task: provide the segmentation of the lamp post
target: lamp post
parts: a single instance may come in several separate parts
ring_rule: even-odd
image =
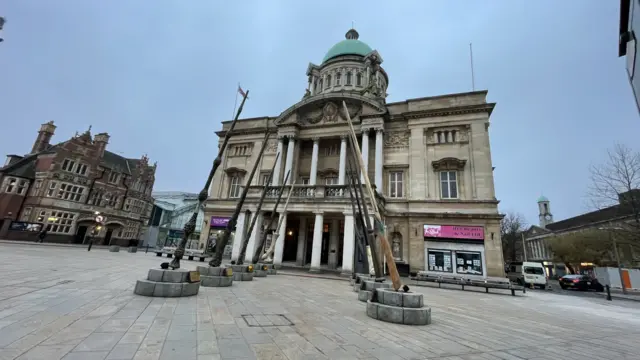
[[[612,243],[614,252],[615,259],[618,270],[620,280],[621,284],[621,287],[623,294],[628,294],[623,280],[623,276],[620,259],[618,250],[617,245],[616,237],[612,234],[611,230],[625,230],[620,227],[614,227],[610,226],[608,227],[601,227],[597,230],[607,230],[609,234],[609,239]]]

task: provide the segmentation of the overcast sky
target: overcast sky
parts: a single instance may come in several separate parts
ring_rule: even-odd
[[[107,132],[112,136],[108,150],[133,158],[145,154],[158,163],[155,190],[200,191],[215,154],[217,141],[213,131],[220,130],[220,121],[231,118],[238,81],[252,93],[242,116],[275,116],[302,98],[307,80],[305,72],[309,62],[320,63],[328,48],[343,39],[353,20],[362,40],[381,53],[390,80],[388,102],[471,90],[469,43],[473,43],[476,89],[489,89],[488,100],[498,104],[491,118],[490,133],[497,195],[501,211],[522,212],[530,223],[537,223],[537,199],[542,193],[549,198],[556,221],[584,212],[589,165],[604,158],[606,149],[618,142],[637,147],[640,121],[626,76],[624,59],[617,57],[619,1],[561,1],[396,1],[391,8],[375,1],[326,1],[312,5],[306,1],[219,1],[36,0],[4,1],[0,13],[7,21],[0,46],[0,154],[29,152],[40,124],[53,119],[58,126],[54,141],[62,141],[92,125],[93,132]]]

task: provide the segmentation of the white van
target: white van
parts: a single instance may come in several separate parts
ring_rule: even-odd
[[[537,262],[514,262],[509,264],[507,275],[510,281],[515,282],[520,285],[532,286],[532,284],[536,287],[540,287],[545,290],[548,286],[548,279],[546,275],[545,269],[541,263]]]

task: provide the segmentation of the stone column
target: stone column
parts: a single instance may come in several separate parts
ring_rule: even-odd
[[[339,159],[339,175],[338,184],[341,185],[345,185],[345,177],[346,163],[347,139],[346,135],[342,135],[341,138],[340,156]]]
[[[365,171],[361,176],[361,181],[363,184],[365,183],[364,178],[365,175],[368,175],[368,168],[369,160],[368,162],[369,144],[369,129],[364,129],[362,133],[362,157],[364,164],[364,171]]]
[[[295,144],[295,140],[293,136],[290,136],[289,139],[287,147],[287,153],[285,165],[285,170],[283,176],[286,176],[287,173],[289,173],[289,177],[287,180],[287,185],[291,184],[293,180],[295,177],[293,173],[288,172],[292,171],[293,165],[293,160]]]
[[[301,217],[299,221],[299,228],[297,248],[296,265],[301,266],[305,266],[306,256],[307,234],[307,218]]]
[[[312,251],[311,264],[310,271],[320,271],[320,266],[322,246],[323,224],[323,213],[316,213],[315,216],[314,229],[313,238]]]
[[[287,214],[283,212],[280,216],[279,221],[281,220],[282,222],[281,226],[277,235],[277,238],[274,250],[273,259],[273,265],[282,265],[283,252],[287,225]]]
[[[277,158],[271,185],[274,186],[278,186],[280,183],[281,170],[282,158],[284,156],[283,151],[284,143],[283,145],[284,137],[278,137],[277,152],[277,154],[281,154]]]
[[[241,245],[245,238],[245,229],[246,229],[245,225],[246,213],[244,212],[240,212],[236,224],[236,230],[234,239],[232,247],[231,258],[232,261],[237,261],[241,249]]]
[[[328,265],[330,269],[337,269],[337,253],[339,238],[339,219],[333,219],[331,223],[328,260]]]
[[[353,268],[353,261],[355,246],[355,239],[354,218],[352,213],[348,213],[350,214],[345,214],[344,237],[343,242],[342,265],[342,274],[347,275],[351,275]]]
[[[319,138],[315,137],[313,141],[312,160],[310,174],[309,184],[315,186],[317,181],[317,172],[318,162],[319,142]]]
[[[262,213],[254,213],[253,216],[258,216],[252,234],[249,235],[249,241],[247,245],[247,248],[244,262],[248,264],[252,263],[252,259],[256,249],[256,245],[259,241],[259,240],[262,235],[263,219],[264,217]]]
[[[378,192],[381,194],[383,193],[383,158],[383,129],[377,129],[376,132],[375,155],[375,184]]]

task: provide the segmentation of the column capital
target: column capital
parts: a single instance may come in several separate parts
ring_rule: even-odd
[[[343,213],[343,214],[346,218],[346,216],[350,216],[353,217],[353,212],[351,211],[346,211],[344,212]]]
[[[319,215],[323,216],[324,215],[324,211],[320,210],[316,211],[313,211],[314,216],[315,215]]]
[[[368,136],[370,131],[371,131],[371,128],[362,128],[362,134],[363,134]]]
[[[378,129],[375,129],[376,134],[380,133],[384,133],[384,129],[380,128],[376,128]]]
[[[340,138],[342,142],[346,142],[347,138],[348,135],[342,134],[344,135],[340,135]]]
[[[318,136],[315,136],[310,139],[315,143],[318,143],[320,139]]]

